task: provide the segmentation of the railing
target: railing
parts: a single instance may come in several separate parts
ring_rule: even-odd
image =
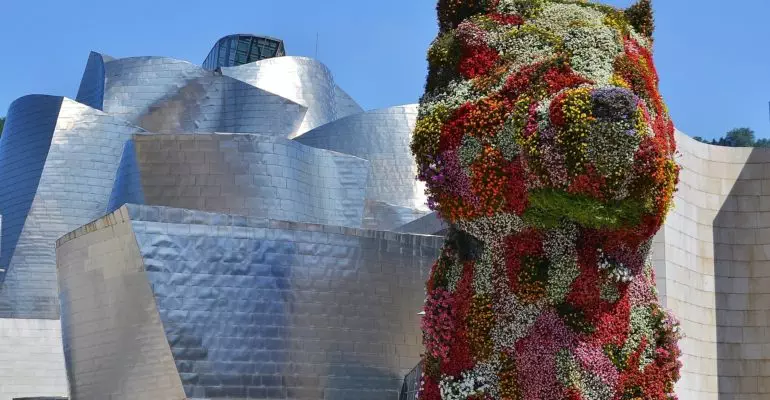
[[[415,400],[417,396],[419,390],[421,378],[423,370],[423,363],[421,362],[416,366],[405,376],[399,398],[399,400]]]

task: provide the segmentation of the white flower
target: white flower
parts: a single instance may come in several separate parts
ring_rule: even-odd
[[[558,304],[562,302],[569,293],[572,283],[580,274],[580,269],[577,264],[578,258],[576,247],[578,234],[578,230],[576,226],[572,224],[566,224],[565,226],[547,232],[543,247],[551,265],[549,271],[547,289],[547,297],[552,304]]]
[[[465,400],[471,396],[483,394],[488,394],[495,398],[499,397],[497,394],[498,380],[497,373],[499,369],[499,364],[494,358],[491,362],[478,364],[473,370],[462,373],[459,379],[449,376],[443,376],[439,384],[440,391],[442,400]]]
[[[600,85],[609,84],[614,73],[614,63],[616,59],[623,51],[622,43],[618,34],[615,30],[602,24],[595,26],[579,26],[569,29],[564,36],[564,47],[571,55],[571,68],[579,75]]]

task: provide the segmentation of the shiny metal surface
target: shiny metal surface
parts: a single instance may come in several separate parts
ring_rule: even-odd
[[[337,85],[335,85],[335,102],[337,118],[343,118],[347,116],[364,112],[364,110],[350,95]]]
[[[338,119],[336,86],[333,79],[331,71],[323,64],[316,60],[304,57],[285,56],[263,60],[239,66],[221,68],[222,74],[242,81],[259,88],[286,98],[304,106],[308,109],[300,128],[289,139],[334,120]],[[350,105],[346,101],[344,109],[349,109]]]
[[[58,241],[59,276],[64,304],[62,318],[67,344],[66,355],[72,372],[70,384],[77,399],[136,399],[114,387],[120,382],[131,382],[164,369],[179,373],[171,386],[181,382],[189,399],[396,399],[404,376],[418,361],[421,349],[418,310],[423,301],[423,282],[441,244],[442,238],[252,218],[171,208],[129,205],[64,237]],[[141,393],[142,399],[175,399],[178,394],[149,381]],[[141,332],[148,344],[147,349],[129,341]],[[157,337],[161,325],[168,339],[162,347]],[[105,391],[83,394],[100,383]],[[172,353],[176,368],[168,366],[168,353]],[[133,230],[134,241],[127,239],[126,230]],[[133,368],[123,367],[127,356]]]
[[[438,216],[435,211],[394,229],[395,232],[418,234],[440,235],[448,229],[448,225],[442,220]]]
[[[187,62],[163,57],[134,57],[108,61],[103,64],[105,76],[103,110],[152,132],[165,133],[192,133],[220,131],[242,133],[257,133],[287,137],[292,135],[299,128],[307,108],[290,100]],[[90,61],[95,58],[93,53],[86,71],[98,71],[98,61]],[[81,85],[81,92],[88,91]]]
[[[310,146],[349,154],[369,160],[372,164],[373,173],[367,188],[367,199],[378,201],[428,212],[424,183],[416,181],[417,168],[409,148],[412,134],[417,116],[417,105],[405,105],[369,111],[349,116],[324,125],[295,138],[299,142]]]
[[[88,225],[84,235],[76,241],[71,241],[57,248],[58,273],[62,304],[62,333],[71,397],[75,400],[133,399],[142,400],[185,400],[185,396],[174,361],[136,239],[127,217],[127,210],[122,210],[126,213],[117,212]]]
[[[0,187],[0,211],[5,219],[2,229],[2,252],[0,256],[0,265],[5,271],[0,274],[0,287],[9,268],[10,261],[23,226],[35,195],[56,124],[62,101],[61,97],[32,95],[23,97],[13,102],[9,108],[3,134],[0,138],[0,181],[5,182]],[[9,315],[8,305],[0,306],[4,310],[0,315]]]
[[[367,222],[364,226],[374,229],[392,229],[426,215],[429,211],[425,194],[425,185],[415,179],[417,172],[417,167],[410,152],[409,146],[417,115],[417,105],[405,105],[370,111],[349,116],[314,129],[294,139],[299,142],[311,146],[349,154],[369,160],[372,164],[372,172],[367,187]]]
[[[126,140],[141,129],[94,109],[66,98],[34,95],[22,98],[13,103],[9,111],[6,131],[0,142],[0,176],[5,184],[0,187],[0,209],[4,215],[2,264],[9,268],[0,289],[0,317],[57,319],[59,311],[56,277],[54,243],[61,235],[102,215],[107,205],[120,158]]]
[[[213,73],[189,62],[166,57],[132,57],[116,59],[104,63],[105,79],[103,110],[108,113],[133,123],[138,124],[154,105],[179,92],[197,78],[212,77]]]
[[[291,140],[261,135],[223,134],[203,135],[136,135],[129,146],[134,148],[133,155],[128,147],[118,176],[116,188],[111,203],[112,210],[127,202],[177,207],[304,222],[356,227],[360,227],[363,216],[369,162],[360,158],[306,146]]]
[[[89,56],[76,98],[76,100],[95,109],[102,110],[104,103],[105,73],[105,64],[114,58],[92,51]]]
[[[424,214],[412,206],[414,194],[390,180],[384,189],[367,182],[388,173],[401,175],[400,162],[412,163],[407,146],[414,117],[406,107],[361,114],[361,107],[334,82],[328,69],[317,61],[295,57],[281,57],[229,69],[230,77],[182,61],[159,57],[112,58],[93,52],[89,57],[78,93],[78,102],[53,96],[27,96],[12,104],[0,146],[0,212],[3,217],[0,283],[0,317],[56,320],[61,312],[65,317],[63,332],[74,399],[294,398],[389,399],[396,395],[403,374],[416,363],[420,351],[418,310],[423,298],[423,282],[441,240],[352,228],[394,229]],[[345,116],[349,117],[324,129],[373,139],[372,145],[354,143],[339,152],[286,139]],[[120,211],[80,230],[85,241],[73,240],[66,254],[59,253],[63,274],[57,279],[54,241],[60,236],[119,207]],[[194,211],[148,206],[121,208],[123,203],[141,203],[198,209]],[[49,367],[63,376],[64,364]],[[128,222],[128,210],[141,210]],[[9,353],[0,346],[0,361]],[[259,218],[283,219],[295,222],[277,222]],[[58,385],[55,392],[64,393],[68,388]],[[0,367],[0,381],[9,377]],[[120,214],[124,228],[116,226]]]
[[[222,76],[210,76],[192,80],[177,92],[150,106],[147,112],[137,121],[137,125],[155,133],[192,133],[225,132],[262,134],[285,138],[290,136],[298,130],[308,109],[289,100],[231,78]]]
[[[400,227],[410,223],[420,218],[426,214],[422,211],[407,207],[393,205],[384,202],[367,200],[365,206],[362,227],[367,229],[395,231]]]

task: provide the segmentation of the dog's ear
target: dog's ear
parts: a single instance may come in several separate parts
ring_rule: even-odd
[[[654,32],[654,19],[651,0],[641,0],[624,11],[627,19],[637,32],[651,39]]]
[[[445,32],[454,29],[458,24],[474,15],[488,12],[496,7],[498,0],[438,0],[437,9],[440,32]]]

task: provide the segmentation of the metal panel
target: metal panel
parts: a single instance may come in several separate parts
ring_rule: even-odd
[[[26,105],[39,111],[26,121],[47,121],[41,125],[18,125],[12,122],[11,135],[0,142],[0,154],[18,154],[15,159],[10,155],[0,159],[0,172],[20,175],[15,184],[4,185],[7,208],[5,229],[9,232],[4,257],[9,262],[5,281],[0,289],[0,317],[41,318],[58,319],[59,310],[56,280],[54,244],[58,237],[102,215],[107,205],[125,141],[140,129],[104,113],[69,99],[38,96],[19,100],[19,107]],[[34,195],[30,206],[15,205],[16,192],[25,192],[27,197]],[[24,177],[25,171],[37,169],[40,182]],[[34,151],[26,151],[23,138],[34,138]],[[11,245],[14,232],[19,232],[16,246]],[[55,128],[49,123],[56,120]],[[38,158],[42,154],[43,164]]]
[[[187,397],[205,399],[394,399],[398,395],[403,375],[417,363],[421,349],[418,312],[424,299],[423,282],[443,240],[439,238],[242,217],[171,208],[129,205],[112,214],[59,240],[60,268],[63,299],[78,296],[78,301],[68,300],[62,316],[66,329],[76,325],[71,319],[82,318],[97,303],[108,309],[87,322],[92,328],[104,320],[136,308],[134,304],[113,300],[112,290],[130,275],[116,270],[109,262],[96,261],[123,257],[111,251],[115,245],[98,245],[113,238],[128,213],[143,260],[148,279]],[[79,338],[68,336],[68,355],[89,351],[98,335]],[[113,382],[133,379],[135,372],[124,368],[108,378]],[[136,357],[135,370],[142,372],[155,347]],[[136,336],[127,326],[121,327],[126,338]],[[147,391],[144,398],[170,398]],[[123,395],[113,395],[114,400],[129,398]],[[77,379],[72,390],[79,391]]]
[[[150,131],[160,133],[208,133],[213,132],[256,133],[285,138],[291,136],[300,127],[307,109],[289,100],[232,78],[221,76],[211,76],[191,80],[176,93],[169,93],[167,97],[155,103],[149,105],[147,112],[139,117],[136,124]]]
[[[112,190],[106,211],[107,214],[111,213],[127,203],[140,204],[145,204],[145,198],[141,180],[141,174],[137,160],[136,153],[136,148],[134,140],[128,140],[125,145],[124,149],[115,179],[114,186]]]
[[[91,52],[89,56],[76,98],[76,100],[95,109],[102,110],[104,99],[105,75],[105,62],[112,59],[97,52]]]
[[[62,303],[62,332],[64,340],[64,350],[72,399],[81,400],[129,399],[140,400],[181,400],[185,398],[170,348],[136,241],[126,215],[117,211],[108,220],[102,219],[91,224],[78,240],[64,243],[57,249],[59,280]]]
[[[109,61],[104,64],[104,111],[151,131],[161,133],[192,133],[221,131],[241,133],[257,133],[288,137],[298,129],[305,115],[306,108],[290,100],[234,79],[183,61],[162,57],[134,57]],[[90,59],[81,89],[93,78],[96,62]]]
[[[349,154],[372,161],[373,173],[367,189],[367,199],[412,208],[423,211],[427,214],[428,210],[424,183],[416,181],[417,168],[410,151],[411,136],[417,117],[417,105],[406,105],[374,110],[346,117],[317,128],[294,139],[306,145]]]
[[[116,188],[112,203],[113,208],[129,202],[138,200],[150,205],[161,205],[306,222],[359,227],[363,218],[366,181],[369,173],[369,162],[360,158],[305,146],[290,140],[260,135],[213,134],[209,135],[137,135],[133,139],[141,186],[137,188],[131,162],[124,160],[125,170],[120,173]]]
[[[410,222],[429,213],[424,183],[416,180],[417,168],[409,147],[417,115],[417,105],[405,105],[376,110],[349,116],[319,127],[296,138],[298,142],[311,146],[353,155],[369,160],[372,164],[372,173],[367,188],[367,198],[366,227],[374,229],[392,229]]]
[[[367,200],[365,204],[364,217],[362,227],[367,229],[384,230],[396,230],[400,227],[419,219],[425,215],[425,212],[411,208],[389,204],[384,202]]]
[[[427,234],[436,235],[441,234],[449,228],[446,222],[439,218],[436,212],[433,212],[402,226],[397,227],[394,231],[398,232],[418,234]]]
[[[2,283],[9,269],[10,262],[28,213],[34,198],[47,156],[61,106],[62,97],[31,95],[16,100],[10,106],[0,143],[0,183],[0,211],[5,219],[2,229],[2,253],[0,257],[0,268],[6,270],[0,274],[0,291],[2,291]],[[5,304],[0,300],[0,315],[10,316],[10,308],[7,298]]]
[[[310,58],[286,56],[268,59],[233,67],[226,67],[220,68],[223,74],[284,97],[308,108],[308,110],[300,127],[290,138],[337,119],[335,84],[331,73],[327,67],[318,61]]]
[[[143,116],[150,112],[152,106],[177,93],[195,79],[214,75],[213,73],[188,62],[165,57],[133,57],[113,60],[105,63],[105,82],[103,110],[115,116],[136,124],[140,122]]]
[[[364,112],[364,110],[350,95],[337,85],[335,85],[335,100],[336,114],[337,118],[343,118],[347,116]]]

